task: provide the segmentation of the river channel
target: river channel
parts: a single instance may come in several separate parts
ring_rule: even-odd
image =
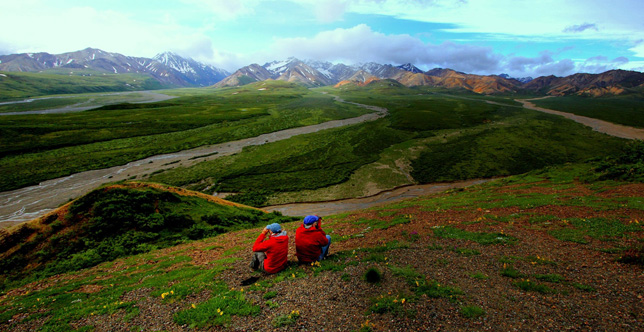
[[[124,165],[78,173],[68,176],[45,181],[37,185],[0,193],[0,228],[7,227],[22,222],[34,219],[46,213],[71,200],[86,194],[102,184],[138,177],[158,171],[178,167],[190,166],[196,163],[234,154],[240,152],[244,147],[269,143],[290,138],[294,136],[375,120],[387,115],[387,109],[374,106],[351,103],[368,109],[375,112],[353,118],[330,121],[314,125],[289,129],[261,135],[256,137],[197,148],[168,154],[153,156]],[[336,101],[348,103],[340,98],[336,97]]]
[[[294,136],[375,120],[389,114],[386,108],[347,102],[335,96],[337,101],[354,104],[369,109],[375,112],[358,117],[341,120],[336,120],[314,125],[289,129],[262,135],[256,137],[167,154],[154,156],[114,167],[77,173],[66,177],[45,181],[37,185],[6,192],[0,192],[0,228],[6,227],[39,217],[72,199],[82,196],[102,184],[118,181],[176,167],[185,167],[200,162],[238,153],[245,147],[273,142],[290,138]],[[326,215],[362,209],[373,206],[442,191],[454,188],[460,188],[484,182],[487,180],[472,180],[454,183],[444,183],[406,186],[383,192],[373,196],[325,202],[287,204],[265,208],[270,211],[279,211],[286,215],[299,216],[307,214]],[[631,139],[644,139],[644,130],[618,125],[604,121],[537,107],[528,100],[518,100],[526,108],[563,116],[589,126],[595,130],[611,135]]]

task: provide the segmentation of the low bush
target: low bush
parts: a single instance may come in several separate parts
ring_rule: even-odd
[[[380,271],[376,268],[374,267],[370,267],[365,273],[363,279],[366,281],[370,283],[379,283],[382,279],[382,275]]]

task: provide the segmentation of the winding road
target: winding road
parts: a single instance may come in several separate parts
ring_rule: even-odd
[[[289,129],[262,135],[256,137],[167,154],[154,156],[120,166],[83,172],[64,177],[43,182],[38,185],[0,193],[0,228],[6,227],[39,217],[72,199],[82,196],[100,185],[147,174],[157,171],[181,166],[185,167],[199,162],[237,153],[247,146],[264,144],[290,138],[294,136],[375,120],[387,115],[388,111],[384,108],[345,101],[335,96],[336,101],[357,105],[375,111],[359,117],[341,120],[336,120],[314,125]],[[368,197],[316,203],[297,203],[268,207],[268,211],[279,211],[286,215],[298,216],[308,214],[326,215],[367,208],[373,206],[442,191],[453,188],[460,188],[481,183],[488,180],[472,180],[454,183],[444,183],[406,186],[387,191]],[[522,103],[525,108],[563,116],[588,126],[599,132],[628,139],[644,139],[644,130],[615,124],[600,120],[537,107],[529,100],[516,100]]]

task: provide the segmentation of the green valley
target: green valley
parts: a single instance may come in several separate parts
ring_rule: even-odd
[[[311,88],[281,81],[256,82],[241,87],[163,90],[174,99],[145,103],[130,103],[104,94],[105,107],[74,113],[3,115],[0,124],[0,186],[5,191],[84,171],[122,165],[153,156],[161,156],[160,162],[150,160],[143,172],[123,175],[76,197],[42,217],[0,230],[0,329],[20,331],[186,330],[239,328],[249,330],[285,329],[404,330],[422,320],[428,328],[457,330],[559,328],[584,329],[584,321],[605,329],[639,330],[644,313],[640,305],[644,207],[644,144],[609,136],[562,117],[523,108],[513,95],[484,96],[467,91],[425,87],[408,88],[393,80],[379,80],[366,85]],[[292,237],[302,218],[260,210],[266,205],[333,200],[366,196],[402,186],[483,178],[486,183],[346,213],[324,216],[324,228],[333,238],[330,258],[317,264],[299,266],[292,254],[286,271],[266,276],[247,271],[251,244],[265,225],[278,221]],[[610,112],[616,118],[642,120],[637,99],[621,99]],[[590,105],[585,100],[564,96],[534,102],[562,101],[561,110],[572,112]],[[222,147],[249,138],[240,151],[231,154],[205,149],[213,144]],[[188,159],[169,159],[174,154],[198,147],[198,154]],[[320,322],[309,315],[319,303],[325,317],[334,317]],[[98,95],[75,95],[69,102],[82,103]],[[296,130],[277,139],[268,138],[286,130]],[[213,192],[231,194],[224,200],[213,196]],[[23,105],[27,111],[44,105]],[[601,106],[610,99],[596,99]]]

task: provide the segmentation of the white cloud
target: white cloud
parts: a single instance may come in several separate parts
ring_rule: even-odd
[[[343,0],[328,0],[324,1],[315,1],[314,5],[315,15],[318,21],[326,23],[337,21],[341,19],[345,12],[347,5],[347,1]]]
[[[496,70],[501,56],[493,54],[490,48],[459,44],[448,42],[439,45],[427,44],[415,37],[407,35],[388,35],[374,31],[368,25],[362,24],[349,29],[338,29],[322,32],[311,38],[289,38],[277,40],[273,46],[273,55],[288,54],[301,58],[350,63],[369,62],[400,64],[409,62],[430,69],[436,67],[449,67],[453,69],[474,72]]]
[[[640,40],[636,41],[634,46],[633,47],[628,50],[632,52],[638,57],[643,58],[644,58],[644,40]]]
[[[195,6],[222,20],[231,20],[236,19],[241,16],[253,14],[255,6],[262,0],[180,0],[181,2],[191,6]]]
[[[203,55],[206,36],[198,30],[184,27],[176,23],[167,15],[155,17],[140,17],[132,13],[97,9],[87,6],[65,7],[55,7],[44,1],[31,0],[23,3],[16,4],[7,11],[0,12],[0,31],[13,31],[2,36],[2,43],[11,47],[13,52],[36,52],[63,53],[92,47],[133,56],[142,56],[149,57],[169,49],[191,49],[200,48]],[[22,15],[15,15],[18,11]]]

